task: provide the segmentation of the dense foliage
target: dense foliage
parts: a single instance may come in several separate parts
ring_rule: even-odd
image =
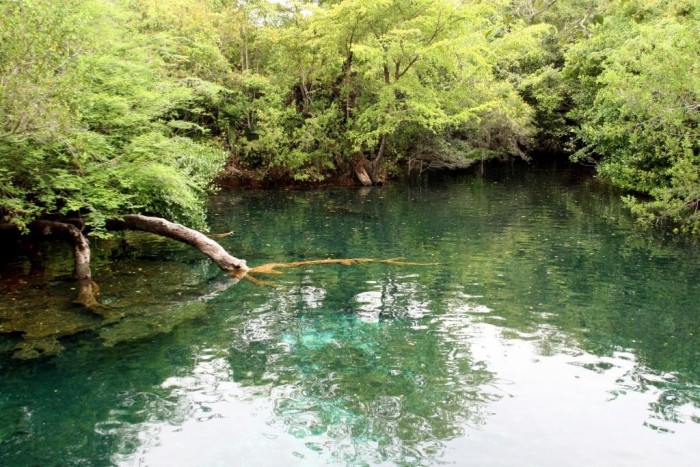
[[[51,216],[81,216],[99,232],[107,219],[129,212],[153,213],[200,227],[205,225],[203,199],[217,173],[245,173],[269,181],[318,181],[366,167],[374,179],[397,169],[460,168],[488,158],[529,157],[553,158],[570,150],[576,159],[596,162],[600,175],[633,194],[627,202],[645,223],[663,220],[685,232],[700,232],[699,121],[700,8],[693,0],[462,0],[364,0],[275,2],[263,0],[20,0],[0,3],[0,220],[23,227],[36,218]]]
[[[650,223],[664,221],[685,232],[700,233],[700,173],[700,40],[700,4],[690,0],[630,0],[611,3],[602,22],[588,40],[579,42],[568,51],[565,73],[576,86],[574,115],[582,123],[576,131],[582,145],[575,157],[599,160],[599,173],[618,186],[645,196],[641,197],[627,196],[626,201],[643,221]]]
[[[0,213],[4,219],[20,226],[46,215],[81,216],[99,230],[107,218],[134,211],[155,213],[203,227],[203,193],[221,167],[225,154],[219,146],[191,135],[202,132],[194,120],[201,92],[185,80],[178,80],[170,68],[178,55],[178,39],[174,34],[152,35],[138,34],[131,12],[104,2],[32,0],[0,4],[0,194]]]

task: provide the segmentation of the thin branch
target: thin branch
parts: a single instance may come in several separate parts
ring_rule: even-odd
[[[532,19],[538,16],[544,12],[556,3],[559,0],[551,0],[551,1],[541,8],[530,15],[529,19]]]

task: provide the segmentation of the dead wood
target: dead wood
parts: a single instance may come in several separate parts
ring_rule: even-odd
[[[137,230],[157,234],[192,246],[214,261],[219,268],[228,272],[243,272],[248,271],[246,261],[233,257],[219,244],[204,234],[195,230],[176,223],[171,222],[161,218],[141,215],[125,215],[121,219],[108,222],[108,228],[115,230]]]

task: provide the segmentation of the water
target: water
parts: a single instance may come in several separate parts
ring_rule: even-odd
[[[236,231],[220,241],[235,255],[247,259],[251,265],[332,257],[404,257],[409,261],[436,263],[424,266],[360,265],[322,265],[285,270],[284,276],[261,277],[277,287],[262,287],[246,281],[233,285],[215,267],[187,247],[145,235],[98,245],[94,273],[106,301],[126,316],[118,323],[54,340],[55,333],[74,322],[95,329],[95,318],[69,304],[74,284],[65,277],[71,261],[59,244],[50,248],[59,257],[38,281],[19,262],[5,267],[2,278],[13,277],[0,290],[0,326],[7,331],[10,315],[30,316],[36,342],[54,341],[64,348],[56,356],[24,361],[10,358],[21,338],[15,333],[0,336],[0,465],[45,465],[208,466],[231,465],[558,465],[696,465],[700,452],[700,251],[696,246],[640,232],[618,202],[618,195],[579,172],[529,170],[474,177],[429,178],[419,183],[360,190],[234,192],[217,195],[210,204],[214,231]]]

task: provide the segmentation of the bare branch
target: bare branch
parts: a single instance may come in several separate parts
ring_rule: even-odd
[[[136,230],[153,233],[185,243],[196,248],[215,262],[219,268],[228,272],[235,273],[245,272],[249,270],[245,261],[232,256],[219,244],[202,233],[179,224],[171,222],[161,218],[141,215],[124,215],[121,220],[108,221],[107,228],[117,230]]]

